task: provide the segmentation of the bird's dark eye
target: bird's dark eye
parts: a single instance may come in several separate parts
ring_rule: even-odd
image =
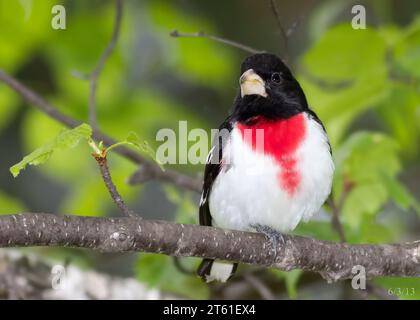
[[[281,77],[280,73],[276,72],[274,72],[273,74],[272,72],[271,79],[272,81],[278,83],[281,81]]]

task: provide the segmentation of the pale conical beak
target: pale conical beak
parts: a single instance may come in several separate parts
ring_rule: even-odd
[[[241,97],[244,97],[246,95],[259,95],[263,97],[267,97],[267,93],[265,89],[265,84],[261,77],[257,74],[255,73],[253,69],[249,69],[243,73],[240,78]]]

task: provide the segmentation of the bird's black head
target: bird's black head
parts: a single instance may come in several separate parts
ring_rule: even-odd
[[[234,114],[241,120],[260,115],[269,118],[277,119],[280,118],[287,118],[302,111],[307,110],[307,102],[303,91],[287,66],[276,55],[265,53],[252,55],[246,58],[241,65],[240,88],[240,93],[236,100]]]

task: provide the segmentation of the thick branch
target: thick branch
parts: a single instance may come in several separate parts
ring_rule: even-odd
[[[166,170],[163,172],[158,165],[154,164],[137,153],[127,148],[121,146],[114,149],[114,151],[137,164],[142,165],[142,170],[147,171],[150,179],[157,179],[167,183],[171,183],[186,189],[199,192],[200,190],[200,182],[196,179],[172,170]],[[31,104],[41,111],[68,127],[73,128],[81,124],[80,122],[60,112],[43,98],[16,79],[0,70],[0,81],[4,82],[30,104]],[[106,147],[116,143],[114,139],[106,135],[98,130],[94,130],[93,136],[95,140],[102,141]]]
[[[299,269],[318,272],[330,281],[350,278],[354,275],[351,269],[356,265],[364,266],[368,278],[381,276],[420,277],[420,241],[404,244],[384,244],[374,245],[366,244],[354,245],[321,241],[299,236],[284,235],[285,243],[278,246],[276,259],[272,255],[273,249],[263,234],[225,230],[217,228],[194,225],[187,225],[161,221],[146,220],[138,218],[103,218],[27,213],[29,214],[6,215],[0,216],[0,247],[33,246],[62,246],[86,248],[108,252],[141,251],[159,253],[174,256],[185,256],[215,258],[265,266],[286,270]]]

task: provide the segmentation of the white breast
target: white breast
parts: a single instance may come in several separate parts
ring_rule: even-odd
[[[297,169],[301,177],[298,189],[293,195],[282,189],[277,178],[282,169],[269,155],[254,152],[249,144],[244,143],[241,135],[238,129],[233,128],[230,139],[224,148],[223,159],[229,159],[229,164],[224,166],[216,179],[210,192],[209,205],[214,225],[224,228],[250,231],[255,224],[267,225],[281,232],[286,232],[294,229],[301,220],[307,220],[318,211],[330,193],[334,168],[333,162],[329,151],[328,140],[320,124],[306,115],[305,120],[306,132],[305,137],[295,154]]]

